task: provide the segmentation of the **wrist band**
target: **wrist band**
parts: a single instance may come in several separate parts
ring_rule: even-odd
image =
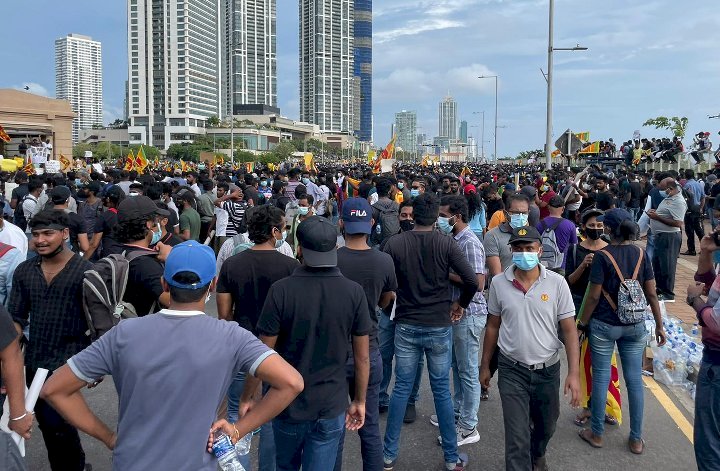
[[[28,412],[25,412],[25,413],[18,417],[14,418],[11,418],[8,420],[13,421],[17,421],[21,420],[27,416],[28,414]]]

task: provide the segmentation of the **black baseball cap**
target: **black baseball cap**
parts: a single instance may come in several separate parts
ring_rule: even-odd
[[[590,208],[586,210],[581,214],[581,222],[582,224],[586,224],[588,220],[592,217],[596,217],[601,216],[605,214],[604,211],[596,208]]]
[[[130,220],[148,218],[154,215],[168,216],[170,214],[168,210],[160,209],[149,197],[142,195],[125,198],[118,206],[118,222],[122,223]]]
[[[518,242],[541,242],[541,236],[537,229],[531,226],[522,226],[524,227],[514,228],[512,234],[510,238],[509,243],[511,245]]]
[[[296,236],[302,250],[302,257],[307,266],[320,268],[337,266],[337,232],[335,226],[325,218],[320,216],[312,216],[300,223],[297,229]]]
[[[70,190],[65,186],[57,186],[51,190],[50,194],[50,198],[53,204],[63,204],[70,198],[71,194]]]

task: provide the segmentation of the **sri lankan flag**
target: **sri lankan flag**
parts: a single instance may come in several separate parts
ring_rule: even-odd
[[[66,172],[70,168],[72,164],[70,160],[62,154],[60,154],[59,161],[61,166],[61,170],[62,172]]]
[[[348,198],[357,196],[357,191],[353,188],[355,187],[359,187],[359,186],[361,182],[362,181],[354,179],[348,176],[345,177],[346,190],[345,192]]]
[[[134,161],[134,166],[137,171],[140,174],[144,173],[145,168],[149,165],[144,152],[142,146],[138,150],[137,154]]]
[[[584,142],[589,142],[590,138],[590,132],[581,132],[579,133],[575,133],[575,135],[581,142],[586,143]]]
[[[470,169],[465,165],[460,174],[460,178],[462,179],[466,176],[471,175],[471,173]]]
[[[188,163],[182,160],[180,160],[181,167],[181,171],[184,173],[188,171],[189,167]]]
[[[245,165],[246,173],[250,174],[251,173],[254,171],[255,162],[246,162]]]
[[[135,161],[134,156],[132,150],[130,150],[125,160],[124,170],[128,171],[132,171],[134,169]]]
[[[31,175],[35,174],[35,169],[32,163],[29,163],[23,167],[22,170],[24,172],[29,175]]]
[[[581,150],[578,154],[596,154],[600,152],[600,146],[599,141],[595,141]]]
[[[0,140],[1,140],[7,143],[11,142],[11,138],[10,137],[4,129],[2,125],[0,125]]]
[[[392,139],[391,140],[387,145],[380,155],[380,159],[392,159],[394,154],[395,149],[396,135],[393,135]]]

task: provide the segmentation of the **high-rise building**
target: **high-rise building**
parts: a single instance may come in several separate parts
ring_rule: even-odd
[[[101,43],[93,40],[87,36],[70,33],[67,37],[56,39],[55,47],[56,98],[69,101],[73,110],[77,115],[72,124],[72,138],[73,144],[78,143],[79,130],[103,125],[102,64]]]
[[[453,97],[448,94],[439,105],[439,129],[438,138],[445,138],[451,140],[457,139],[457,104],[454,100]]]
[[[396,145],[407,152],[414,152],[417,144],[417,119],[416,112],[404,110],[395,114],[395,135],[397,136]]]
[[[222,13],[221,24],[221,48],[223,75],[222,83],[223,103],[222,117],[229,116],[232,105],[261,104],[277,107],[276,0],[220,0]]]
[[[361,141],[368,142],[372,141],[372,0],[354,0],[354,74],[359,96],[355,100],[355,121],[356,125],[354,129],[356,137]]]
[[[464,120],[460,122],[459,133],[459,138],[460,142],[465,143],[469,142],[468,141],[468,122]]]
[[[300,119],[319,126],[321,132],[345,132],[350,133],[355,130],[354,113],[361,86],[353,76],[354,56],[354,0],[300,0],[299,66],[300,86],[299,94],[300,102]]]
[[[218,0],[128,0],[128,41],[129,111],[130,125],[128,129],[130,143],[135,144],[140,143],[166,148],[171,144],[190,140],[202,133],[207,117],[222,114],[220,39],[220,9]]]

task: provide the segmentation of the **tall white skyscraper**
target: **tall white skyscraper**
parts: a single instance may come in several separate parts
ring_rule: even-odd
[[[354,111],[360,86],[356,83],[353,72],[354,56],[354,0],[300,0],[300,33],[299,50],[300,94],[300,120],[319,125],[321,131],[340,132],[352,132],[356,123]]]
[[[453,97],[448,94],[439,105],[439,132],[438,137],[445,138],[451,140],[457,139],[457,132],[458,128],[457,119],[457,104],[454,100]]]
[[[414,153],[417,145],[417,117],[415,111],[406,111],[404,110],[395,114],[395,121],[394,132],[397,137],[396,145],[404,150],[402,151]]]
[[[221,76],[220,5],[218,0],[128,0],[128,15],[129,135],[131,144],[140,143],[166,148],[171,144],[190,140],[202,133],[207,117],[220,116],[222,111]]]
[[[69,101],[73,110],[77,115],[72,124],[72,137],[73,143],[77,143],[80,129],[89,129],[95,126],[103,126],[102,62],[101,43],[93,40],[87,36],[71,33],[67,37],[56,39],[55,47],[56,98]]]
[[[234,96],[234,104],[263,104],[271,106],[277,106],[276,0],[221,0],[222,12],[221,52],[223,65],[223,117],[230,115],[231,96]]]

